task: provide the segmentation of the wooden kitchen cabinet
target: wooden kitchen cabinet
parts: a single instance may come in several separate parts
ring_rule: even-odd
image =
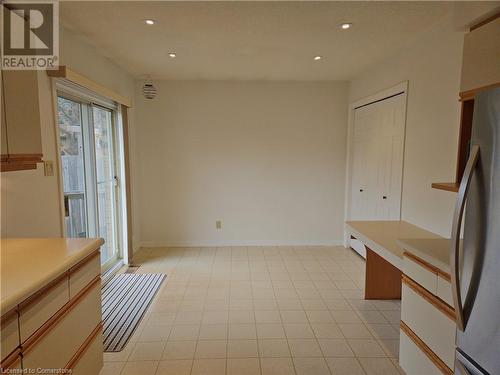
[[[60,369],[70,373],[86,375],[98,375],[103,365],[103,354],[100,265],[100,247],[103,243],[103,239],[24,239],[20,240],[2,239],[1,250],[2,266],[10,271],[1,274],[2,287],[0,341],[0,373],[13,373],[14,369],[22,369],[27,373],[39,373],[38,369]],[[35,264],[26,266],[22,260],[41,252],[44,258],[51,257],[41,266]]]
[[[400,340],[399,363],[407,375],[436,374],[453,375],[455,353],[456,319],[454,310],[452,306],[450,277],[447,270],[440,269],[406,250],[403,257],[402,296],[401,307]]]
[[[7,137],[7,133],[6,122],[4,104],[4,98],[3,83],[2,74],[3,74],[0,70],[0,82],[2,82],[1,89],[1,120],[0,118],[1,124],[1,147],[0,152],[1,150],[1,161],[4,162],[4,156],[5,154],[5,159],[6,161],[8,152]]]
[[[36,169],[36,163],[42,162],[41,117],[39,98],[38,71],[4,71],[1,76],[2,92],[2,116],[1,137],[2,141],[1,170],[6,171],[29,169]]]
[[[439,183],[433,183],[431,187],[443,190],[457,192],[464,172],[468,157],[469,151],[469,145],[471,137],[474,106],[474,98],[477,93],[492,88],[500,86],[500,13],[479,24],[472,27],[469,32],[465,35],[464,40],[461,82],[460,91],[459,95],[461,104],[461,114],[456,174],[455,182]]]
[[[462,71],[460,90],[462,94],[469,92],[473,94],[476,90],[500,83],[500,18],[496,18],[488,23],[472,28],[470,32],[465,35],[464,40]]]

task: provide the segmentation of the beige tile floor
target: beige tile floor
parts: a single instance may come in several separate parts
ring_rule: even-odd
[[[134,261],[141,265],[138,272],[161,272],[167,274],[167,278],[127,347],[121,353],[104,353],[105,363],[101,375],[115,374],[130,375],[267,375],[380,374],[387,375],[403,373],[397,364],[399,337],[400,301],[363,301],[364,260],[351,250],[340,247],[226,247],[221,248],[146,248],[139,251]]]

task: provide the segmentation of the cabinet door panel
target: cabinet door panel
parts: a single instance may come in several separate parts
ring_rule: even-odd
[[[1,319],[0,342],[0,358],[3,360],[9,355],[18,347],[20,343],[19,339],[18,316],[17,311],[11,311],[3,316]]]
[[[404,256],[403,261],[403,273],[433,294],[436,295],[437,291],[437,282],[438,277],[436,273],[432,272],[426,268],[423,267],[407,256]]]
[[[1,112],[1,119],[0,117],[1,125],[1,150],[0,150],[2,157],[3,161],[7,154],[8,155],[7,132],[5,112],[5,106],[4,102],[5,98],[3,84],[3,72],[0,71],[0,88],[1,94],[0,92]]]
[[[9,155],[42,155],[42,150],[40,125],[40,111],[38,81],[38,71],[3,71],[3,79],[6,129],[7,133],[7,142]]]
[[[449,368],[453,368],[455,356],[455,341],[456,327],[455,322],[443,313],[405,284],[403,284],[402,291],[401,320],[431,349]]]
[[[41,326],[69,301],[68,277],[64,277],[51,287],[45,291],[40,296],[33,300],[20,305],[19,322],[20,342],[23,343]]]
[[[75,297],[81,290],[100,274],[101,267],[100,266],[100,256],[94,256],[87,260],[84,264],[80,265],[75,269],[70,270],[69,283],[69,291],[71,299]]]
[[[98,334],[92,341],[86,349],[82,356],[75,365],[72,370],[72,375],[98,375],[103,365],[103,341],[102,334]]]
[[[101,298],[100,283],[97,283],[81,300],[76,303],[66,315],[46,332],[43,337],[24,350],[23,357],[23,367],[26,369],[47,368],[64,368],[82,345],[84,341],[101,321]]]
[[[431,375],[441,375],[442,373],[440,370],[422,351],[402,330],[400,336],[400,344],[399,361],[400,365],[406,373],[408,375],[420,375],[424,374]]]
[[[499,40],[500,30],[500,18],[497,19],[474,30],[465,35],[464,40],[461,86],[461,92],[472,90],[494,84],[500,83],[500,72],[498,60],[500,53],[500,44]]]

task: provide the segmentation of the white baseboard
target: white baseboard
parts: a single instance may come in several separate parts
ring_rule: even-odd
[[[206,247],[249,246],[344,246],[344,240],[318,241],[298,241],[294,242],[284,241],[263,241],[167,241],[163,242],[147,241],[141,242],[140,248],[141,247]]]

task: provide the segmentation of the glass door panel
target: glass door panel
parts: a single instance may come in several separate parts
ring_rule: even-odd
[[[112,114],[110,110],[93,105],[92,110],[93,114],[95,154],[96,172],[99,236],[105,239],[105,243],[101,249],[101,262],[104,264],[117,258],[117,220],[116,197],[116,187],[114,151],[113,139],[114,141]]]
[[[88,234],[85,176],[83,134],[82,107],[80,103],[60,97],[58,97],[58,113],[60,140],[60,149],[63,191],[64,197],[66,236],[71,237],[87,237]]]

